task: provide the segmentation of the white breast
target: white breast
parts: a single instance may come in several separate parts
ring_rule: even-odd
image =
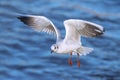
[[[59,49],[57,53],[61,53],[66,54],[64,53],[69,53],[78,48],[81,46],[79,43],[67,43],[63,41],[63,43],[62,41],[59,45]]]

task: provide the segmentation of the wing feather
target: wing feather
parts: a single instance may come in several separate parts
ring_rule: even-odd
[[[49,19],[43,16],[37,16],[31,15],[27,15],[25,16],[19,16],[18,19],[20,19],[24,24],[28,25],[36,31],[41,32],[41,31],[45,32],[49,34],[55,34],[57,37],[57,42],[60,38],[60,34],[59,31]]]
[[[70,20],[65,20],[64,23],[66,31],[66,33],[65,40],[68,41],[68,40],[75,41],[79,42],[80,40],[80,36],[90,37],[94,37],[102,35],[104,31],[103,27],[97,24],[83,20],[73,19],[68,19]]]

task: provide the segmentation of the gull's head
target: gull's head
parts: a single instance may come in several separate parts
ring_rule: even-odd
[[[51,47],[51,54],[53,52],[57,53],[59,48],[57,44],[53,44]]]

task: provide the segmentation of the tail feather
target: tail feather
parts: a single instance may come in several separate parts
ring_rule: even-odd
[[[73,52],[77,53],[79,53],[79,55],[86,55],[93,51],[93,48],[85,47],[82,46]],[[73,53],[73,54],[74,54],[74,53]]]

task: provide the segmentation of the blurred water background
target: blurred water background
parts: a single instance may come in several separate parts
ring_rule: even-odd
[[[120,43],[120,0],[0,0],[0,80],[120,80],[120,47],[119,49]],[[104,35],[100,37],[94,38],[84,38],[82,39],[84,47],[85,46],[93,47],[95,50],[90,54],[86,56],[82,56],[80,57],[81,63],[81,67],[79,68],[77,67],[76,60],[76,56],[73,57],[74,66],[69,66],[67,62],[69,55],[50,54],[50,47],[54,42],[55,44],[55,38],[48,35],[44,33],[39,33],[32,30],[32,29],[25,25],[16,18],[19,14],[21,14],[28,15],[26,14],[42,15],[48,17],[60,30],[63,36],[64,34],[65,36],[65,31],[63,26],[63,21],[71,18],[88,20],[89,21],[94,22],[101,25],[105,28],[106,31]]]

